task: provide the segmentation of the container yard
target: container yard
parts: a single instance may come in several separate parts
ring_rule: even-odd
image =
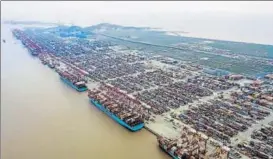
[[[273,87],[270,78],[266,80],[247,79],[243,75],[233,74],[219,74],[192,63],[161,56],[146,56],[145,49],[131,49],[95,35],[89,39],[66,36],[61,36],[46,32],[31,30],[22,30],[14,29],[13,34],[31,53],[39,58],[43,64],[56,71],[60,76],[61,80],[79,92],[88,90],[88,94],[91,104],[103,112],[119,124],[131,131],[138,131],[144,127],[156,134],[159,146],[174,159],[197,158],[223,159],[230,158],[254,158],[273,159],[272,149],[273,94]],[[89,88],[88,84],[94,82],[99,83],[93,88]]]

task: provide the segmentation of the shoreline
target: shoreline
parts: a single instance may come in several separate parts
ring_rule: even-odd
[[[162,135],[165,136],[169,135],[173,137],[174,137],[175,131],[174,129],[177,129],[177,127],[181,127],[181,125],[186,125],[190,127],[190,128],[194,126],[186,124],[183,122],[181,122],[179,115],[184,113],[185,111],[187,112],[193,108],[199,107],[200,104],[206,103],[210,101],[210,100],[214,100],[218,98],[219,94],[222,93],[224,98],[228,98],[230,97],[230,93],[234,91],[240,91],[234,87],[224,90],[217,91],[213,90],[213,88],[211,85],[212,94],[209,94],[209,96],[202,96],[198,98],[192,102],[184,105],[179,105],[179,109],[175,109],[171,108],[168,112],[163,112],[163,114],[157,115],[153,114],[151,118],[155,120],[154,122],[147,120],[152,123],[148,124],[147,125],[146,123],[144,128],[157,137]],[[51,60],[53,59],[60,63],[63,63],[64,69],[71,68],[85,75],[85,76],[89,75],[91,76],[88,72],[84,70],[86,73],[85,73],[79,70],[83,70],[72,62],[70,63],[66,61],[64,61],[59,58],[57,58],[52,54],[40,53],[45,55],[45,56],[49,55]],[[156,68],[155,70],[159,69],[162,70],[166,70],[170,69],[166,66],[171,66],[170,68],[174,67],[170,64],[166,64],[160,61],[156,61],[155,63],[151,60],[151,66]],[[187,76],[186,78],[178,79],[178,80],[172,77],[171,79],[173,83],[186,82],[189,80],[187,79],[192,79],[192,76]],[[201,76],[202,78],[198,79],[199,80],[203,80],[207,82],[206,80],[211,80],[214,78],[208,77],[204,78],[200,75],[200,71],[195,71],[191,70],[190,72],[194,74],[195,77],[195,73],[196,74]],[[170,131],[173,130],[173,134],[169,134],[167,133],[165,128],[165,130],[161,135],[156,131],[163,131],[163,127],[169,129]],[[163,87],[169,83],[165,84],[165,83],[161,84],[160,82],[159,86],[153,88],[150,90],[157,89],[159,88],[157,87]],[[200,89],[206,90],[207,85],[203,85],[198,87]],[[215,132],[221,134],[225,134],[221,132],[215,128]],[[88,80],[86,81],[95,80],[88,76]],[[117,80],[114,78],[107,79],[111,81]],[[125,94],[133,94],[126,91],[125,90]],[[249,130],[250,131],[253,126],[253,125],[247,129]],[[143,89],[144,93],[148,89]],[[148,127],[150,126],[148,125],[153,124],[155,125],[153,126]],[[242,82],[242,86],[246,83]],[[272,115],[267,118],[272,118]],[[221,127],[222,124],[217,125]],[[164,74],[164,71],[160,72]],[[156,123],[158,123],[158,125],[154,124]],[[127,76],[129,75],[125,75],[125,77]],[[231,81],[226,80],[229,82]],[[188,96],[185,97],[189,98]],[[121,77],[116,77],[119,78]],[[208,85],[210,84],[209,82]],[[267,112],[267,107],[266,110]],[[237,143],[239,142],[234,142]]]

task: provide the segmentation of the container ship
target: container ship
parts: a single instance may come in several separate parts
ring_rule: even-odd
[[[27,47],[27,48],[29,51],[33,56],[37,56],[40,52],[41,54],[41,47],[30,39],[30,38],[26,36],[24,32],[18,29],[14,29],[12,32],[15,37],[20,40],[25,47]]]
[[[143,128],[144,126],[143,116],[139,113],[138,108],[133,106],[134,105],[131,101],[131,107],[125,103],[121,103],[119,99],[118,94],[112,90],[111,91],[95,90],[88,90],[88,96],[92,104],[106,114],[115,121],[124,127],[133,132],[137,131]]]
[[[174,159],[188,159],[190,158],[201,159],[205,158],[206,149],[207,139],[206,139],[195,133],[189,132],[187,128],[183,128],[185,129],[182,131],[181,137],[174,139],[170,139],[160,136],[157,137],[158,143],[159,143],[159,147],[168,154]]]
[[[58,73],[60,76],[61,80],[79,92],[83,92],[87,90],[88,89],[85,83],[85,81],[80,78],[77,77],[71,73],[70,73],[66,71],[62,72],[64,71],[58,71]]]
[[[177,148],[171,149],[171,148],[177,144],[173,143],[170,143],[170,147],[168,144],[167,146],[168,141],[161,137],[158,137],[158,139],[159,147],[174,159],[187,159],[187,155],[185,154],[179,154],[181,155],[177,154],[178,153],[174,150]]]

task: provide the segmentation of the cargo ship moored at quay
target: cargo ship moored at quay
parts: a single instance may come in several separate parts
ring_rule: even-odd
[[[42,50],[40,46],[31,40],[25,33],[18,29],[14,29],[12,32],[15,37],[22,42],[22,43],[28,50],[33,56],[36,56],[43,51],[40,50]]]
[[[182,128],[181,136],[179,137],[172,138],[168,138],[158,135],[157,138],[158,143],[160,148],[174,159],[204,159],[208,158],[221,159],[228,159],[230,149],[228,147],[224,146],[220,146],[220,145],[216,146],[214,150],[210,152],[207,151],[207,143],[209,138],[207,136],[203,135],[202,135],[194,130],[190,130],[189,128],[185,127]]]
[[[170,156],[174,159],[186,159],[193,158],[204,159],[204,155],[206,148],[206,144],[207,140],[204,139],[197,135],[191,134],[191,135],[186,131],[188,130],[183,130],[181,137],[173,139],[168,139],[164,137],[161,136],[157,136],[157,140],[160,148]]]
[[[93,105],[106,114],[115,121],[119,124],[131,131],[134,132],[141,130],[144,126],[144,122],[140,114],[136,113],[138,112],[130,111],[128,108],[126,111],[125,107],[111,99],[110,97],[103,93],[99,90],[95,90],[95,91],[88,90],[88,96],[92,105]]]
[[[78,78],[77,78],[70,73],[66,72],[68,71],[62,72],[61,71],[57,73],[60,75],[60,79],[65,83],[79,92],[83,92],[87,90],[88,90],[87,85],[86,87],[85,81],[81,80]]]

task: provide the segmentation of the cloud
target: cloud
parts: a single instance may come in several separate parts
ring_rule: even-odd
[[[125,14],[139,16],[154,14],[158,15],[160,14],[175,13],[179,14],[184,13],[221,12],[241,14],[273,14],[273,2],[247,2],[221,1],[215,2],[211,1],[207,2],[196,2],[198,1],[190,2],[179,2],[175,1],[169,2],[160,1],[156,2],[145,2],[141,1],[133,2],[105,2],[101,1],[97,2],[85,1],[76,2],[70,1],[65,2],[63,1],[56,2],[52,1],[48,1],[18,2],[12,1],[10,2],[6,1],[1,3],[1,11],[3,18],[12,19],[19,19],[42,20],[55,21],[61,19],[65,21],[69,21],[71,19],[77,19],[77,17],[83,17],[86,19],[98,18],[95,16],[100,16],[101,19],[110,19],[112,15],[120,15]]]
[[[132,2],[126,1],[115,2],[91,1],[81,1],[77,2],[69,1],[39,1],[27,2],[5,1],[1,3],[1,18],[12,20],[33,20],[49,22],[71,23],[84,26],[105,22],[123,25],[140,26],[163,28],[170,30],[179,30],[189,32],[198,37],[215,38],[230,40],[264,43],[268,43],[273,44],[273,2],[267,1],[262,2],[256,1],[219,1],[213,2],[195,1],[191,2],[179,1],[136,1]]]

